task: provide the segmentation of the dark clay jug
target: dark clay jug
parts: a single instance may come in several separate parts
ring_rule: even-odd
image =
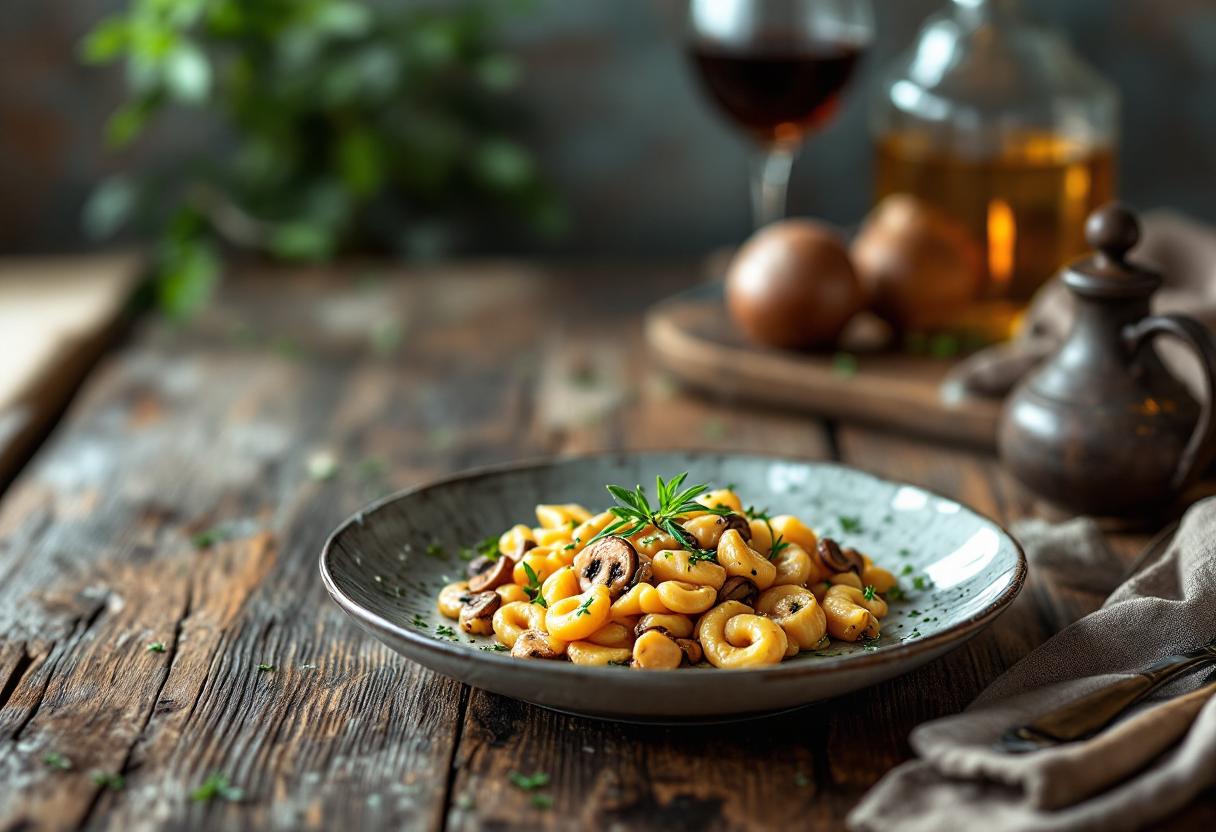
[[[1076,315],[1071,331],[1059,349],[1016,387],[1006,402],[999,427],[998,444],[1003,463],[1023,484],[1055,505],[1081,513],[1105,516],[1129,516],[1155,513],[1174,500],[1206,466],[1212,455],[1213,424],[1211,400],[1216,364],[1216,341],[1208,329],[1193,319],[1179,315],[1150,316],[1149,297],[1163,283],[1159,274],[1124,259],[1140,237],[1136,215],[1120,205],[1111,205],[1095,211],[1088,219],[1085,238],[1097,252],[1064,268],[1060,278],[1076,297]],[[1167,370],[1150,344],[1159,333],[1176,336],[1196,352],[1203,367],[1207,397],[1201,406]]]

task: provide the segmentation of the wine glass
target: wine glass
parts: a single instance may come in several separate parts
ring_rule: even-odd
[[[783,217],[791,165],[807,135],[827,122],[838,108],[840,94],[861,54],[873,38],[873,15],[869,0],[689,0],[689,48],[708,92],[727,115],[758,141],[752,174],[753,221],[756,228]]]

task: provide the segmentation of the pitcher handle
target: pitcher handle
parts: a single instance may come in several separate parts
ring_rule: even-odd
[[[1197,424],[1184,450],[1171,482],[1171,489],[1176,492],[1188,485],[1201,472],[1210,455],[1212,441],[1216,431],[1216,424],[1213,420],[1213,398],[1216,394],[1216,338],[1206,326],[1189,317],[1171,314],[1148,317],[1123,329],[1123,338],[1131,354],[1135,354],[1149,339],[1160,334],[1169,334],[1177,337],[1193,350],[1199,359],[1203,371],[1206,389]]]

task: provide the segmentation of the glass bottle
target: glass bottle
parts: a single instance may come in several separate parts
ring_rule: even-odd
[[[1087,250],[1082,230],[1089,212],[1114,198],[1118,108],[1117,89],[1075,54],[1061,34],[1023,14],[1019,0],[952,0],[949,7],[926,21],[913,47],[898,59],[882,80],[872,119],[876,145],[876,190],[879,198],[895,192],[910,192],[939,208],[968,229],[985,253],[987,299],[1024,301],[1064,263]]]

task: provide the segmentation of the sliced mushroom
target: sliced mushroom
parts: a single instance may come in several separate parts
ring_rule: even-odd
[[[675,638],[674,640],[684,653],[684,663],[690,666],[700,663],[703,658],[703,651],[701,645],[695,640],[688,638]]]
[[[628,588],[639,566],[639,560],[636,550],[628,541],[619,537],[611,536],[600,539],[584,549],[574,558],[573,566],[579,577],[581,589],[585,592],[597,585],[606,586],[609,590],[611,598],[615,600]]]
[[[859,553],[852,549],[842,550],[838,544],[832,538],[821,538],[817,544],[817,551],[823,560],[825,565],[835,572],[839,573],[851,571],[860,572],[864,567],[864,562]]]
[[[759,589],[756,583],[747,577],[735,576],[726,580],[718,593],[717,605],[727,601],[738,601],[753,608],[759,595]]]
[[[732,529],[737,530],[744,541],[750,542],[752,535],[750,524],[745,516],[737,513],[732,513],[721,518],[725,521],[725,527],[722,534]]]
[[[470,591],[475,593],[489,591],[511,582],[515,564],[509,557],[499,557],[486,564],[475,575],[471,574],[468,582]]]
[[[657,631],[665,635],[670,637],[670,632],[666,627],[650,624],[645,620],[649,617],[644,615],[635,627],[635,637],[640,637],[645,633],[651,631]]]
[[[626,589],[631,589],[635,586],[641,583],[651,583],[654,573],[650,561],[640,563],[629,583]]]
[[[462,607],[459,617],[459,623],[462,630],[467,633],[478,635],[488,635],[493,633],[493,617],[495,613],[501,606],[501,599],[499,595],[491,590],[474,594]]]
[[[552,648],[549,635],[542,630],[528,629],[519,635],[511,651],[511,655],[516,658],[533,659],[560,659],[563,655]]]

